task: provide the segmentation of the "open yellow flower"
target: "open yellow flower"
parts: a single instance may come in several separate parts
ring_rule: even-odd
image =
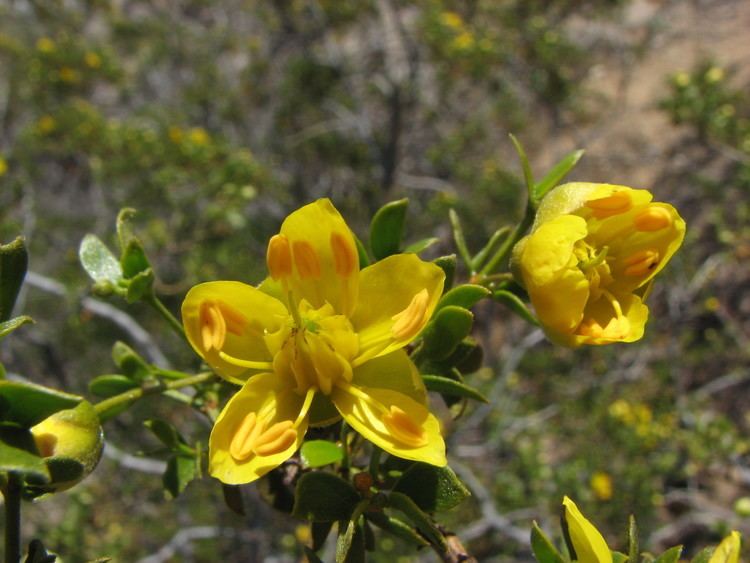
[[[569,497],[565,496],[563,502],[564,512],[563,517],[564,523],[567,528],[567,535],[570,540],[574,552],[571,556],[572,560],[581,563],[612,563],[613,559],[611,552],[600,532],[583,516],[576,505]]]
[[[608,344],[614,342],[630,342],[641,339],[648,316],[648,307],[643,303],[653,278],[666,264],[680,246],[685,235],[685,222],[670,204],[652,202],[651,192],[616,185],[587,183],[571,183],[557,187],[543,199],[530,233],[515,246],[511,266],[527,290],[542,326],[553,341],[569,346]]]
[[[222,281],[199,284],[189,291],[181,309],[189,344],[223,377],[243,386],[230,400],[217,419],[210,438],[209,473],[228,484],[252,482],[288,459],[300,445],[308,425],[326,425],[342,417],[350,426],[379,447],[396,456],[440,466],[446,465],[445,450],[438,420],[428,411],[426,390],[417,370],[403,349],[426,325],[442,292],[444,277],[442,269],[411,254],[393,255],[360,271],[358,252],[350,230],[330,201],[324,198],[297,210],[285,219],[278,234],[270,239],[266,256],[270,277],[257,288],[240,282]]]

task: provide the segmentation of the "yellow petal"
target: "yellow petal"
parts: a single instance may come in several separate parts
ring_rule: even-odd
[[[419,461],[442,467],[446,465],[445,446],[440,430],[440,424],[436,417],[430,413],[426,406],[401,393],[391,390],[360,386],[354,386],[348,391],[337,386],[331,395],[331,399],[347,423],[365,438],[392,455],[406,459]]]
[[[386,389],[398,392],[407,396],[421,404],[427,405],[427,392],[422,378],[417,368],[402,348],[388,354],[374,358],[354,369],[352,383],[357,386]]]
[[[388,353],[402,347],[415,338],[428,322],[442,293],[445,275],[437,265],[422,260],[413,254],[400,254],[386,258],[360,271],[359,296],[356,308],[351,318],[352,324],[359,337],[359,356],[354,363],[360,365],[370,358]]]
[[[356,303],[359,268],[359,259],[354,239],[348,227],[329,199],[320,199],[299,209],[288,216],[281,226],[280,234],[288,244],[291,254],[292,272],[286,281],[294,294],[296,303],[305,298],[314,308],[319,308],[327,302],[333,306],[337,313],[349,316]],[[273,276],[278,280],[279,271]],[[285,269],[279,268],[282,275]]]
[[[278,300],[249,285],[232,281],[219,281],[196,285],[188,292],[182,305],[182,317],[188,341],[196,352],[220,375],[236,383],[242,383],[252,374],[259,371],[229,363],[219,356],[220,351],[230,356],[250,361],[269,362],[273,359],[264,339],[264,334],[276,332],[284,326],[289,316],[286,307]],[[221,339],[220,329],[222,325],[226,328]]]
[[[242,484],[256,480],[290,458],[300,446],[307,428],[305,397],[290,390],[291,382],[271,373],[263,373],[251,377],[226,405],[215,422],[209,441],[209,473],[226,484]],[[296,435],[291,440],[287,434],[291,428]]]
[[[575,243],[587,236],[586,222],[580,217],[572,215],[561,215],[542,225],[527,238],[520,260],[520,267],[524,282],[527,288],[540,288],[550,283],[558,277],[565,271],[576,268],[577,260],[573,260]]]
[[[565,522],[576,556],[575,561],[582,563],[612,563],[613,559],[605,540],[597,529],[585,518],[571,499],[565,496],[563,501]]]
[[[738,531],[733,531],[726,537],[725,537],[713,553],[708,563],[739,563],[739,559],[741,539],[740,535]]]
[[[603,297],[587,305],[581,325],[574,335],[568,335],[565,345],[576,346],[583,344],[602,345],[617,342],[633,342],[642,338],[649,313],[649,309],[638,296],[630,294],[615,296],[625,318],[618,320],[610,302]],[[601,327],[601,331],[595,328]]]

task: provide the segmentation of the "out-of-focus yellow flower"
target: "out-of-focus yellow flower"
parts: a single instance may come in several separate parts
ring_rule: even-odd
[[[47,54],[53,52],[55,48],[55,44],[53,40],[47,37],[42,37],[37,40],[36,45],[37,51]]]
[[[101,57],[95,52],[90,51],[85,53],[84,57],[84,61],[89,68],[96,69],[101,66]]]
[[[575,504],[569,497],[565,496],[563,501],[564,511],[564,522],[574,553],[570,553],[572,560],[581,563],[613,563],[612,554],[600,532],[584,517]]]
[[[598,471],[593,474],[590,481],[590,485],[593,492],[597,499],[603,501],[607,501],[611,499],[613,495],[613,485],[611,476],[605,472]]]
[[[197,145],[205,145],[209,142],[210,138],[206,130],[200,127],[190,129],[189,134],[189,140],[193,143]]]
[[[713,66],[707,71],[705,76],[708,83],[715,83],[721,81],[724,77],[725,74],[723,69],[719,67]]]
[[[673,77],[673,83],[679,87],[685,87],[690,84],[691,78],[687,72],[682,71],[677,73]]]
[[[469,31],[464,31],[454,38],[452,42],[452,46],[457,50],[467,50],[473,47],[475,43],[474,37]]]
[[[411,254],[393,255],[360,271],[354,236],[330,201],[323,199],[303,207],[286,218],[279,233],[270,239],[266,258],[270,275],[258,288],[237,282],[223,281],[200,284],[189,291],[182,306],[183,321],[190,344],[222,377],[244,386],[230,400],[217,419],[209,440],[209,473],[227,484],[252,482],[288,459],[300,445],[308,425],[327,425],[341,417],[368,440],[395,456],[445,466],[445,448],[437,418],[428,411],[426,391],[418,372],[403,348],[425,327],[443,290],[444,276],[442,269]]]
[[[168,136],[171,141],[176,144],[180,144],[184,136],[183,131],[180,127],[176,126],[170,126],[168,129]]]
[[[445,26],[455,29],[459,29],[463,27],[463,20],[458,13],[449,11],[441,12],[440,19],[441,23]]]
[[[1,154],[0,157],[0,177],[4,176],[7,172],[8,168],[7,162]]]
[[[78,71],[68,66],[64,66],[59,70],[58,74],[61,81],[70,84],[76,83],[80,81],[80,75]]]
[[[531,232],[514,247],[512,265],[515,273],[527,290],[545,332],[554,342],[573,347],[585,344],[600,345],[615,342],[630,342],[641,339],[648,316],[648,308],[643,302],[653,278],[666,264],[682,243],[685,232],[685,222],[670,204],[652,202],[651,192],[616,185],[587,183],[571,183],[560,186],[549,193],[541,203]]]
[[[38,120],[36,125],[39,132],[43,134],[47,134],[53,131],[56,126],[56,122],[55,118],[49,115],[44,115]]]
[[[729,535],[722,540],[713,553],[708,563],[739,563],[739,557],[741,541],[741,537],[739,531],[732,531]]]

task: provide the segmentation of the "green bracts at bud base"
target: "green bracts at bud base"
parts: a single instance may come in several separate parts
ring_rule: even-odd
[[[40,455],[46,460],[53,481],[43,487],[44,492],[56,492],[68,489],[79,482],[94,470],[100,459],[103,447],[103,434],[98,417],[92,405],[85,400],[74,408],[58,411],[30,429]]]

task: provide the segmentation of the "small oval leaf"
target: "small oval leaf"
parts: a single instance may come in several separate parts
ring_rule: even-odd
[[[435,375],[423,375],[422,377],[427,389],[441,394],[459,397],[469,398],[477,400],[481,402],[488,403],[488,401],[484,395],[476,389],[456,380],[441,376]]]
[[[108,282],[112,285],[115,286],[121,282],[123,278],[123,273],[120,263],[117,259],[102,241],[96,236],[92,234],[87,234],[82,241],[79,250],[79,257],[82,265],[91,278],[96,282]]]
[[[360,500],[360,496],[351,484],[332,474],[320,472],[311,472],[303,475],[297,484],[293,512],[294,516],[313,522],[325,522],[345,520],[349,520],[355,507]]]
[[[94,395],[104,398],[111,397],[135,388],[139,387],[139,384],[130,378],[119,374],[113,374],[109,375],[102,375],[97,377],[90,381],[88,387],[90,392]]]
[[[61,410],[74,408],[84,399],[80,396],[67,393],[31,383],[15,381],[4,380],[0,382],[0,420],[14,422],[25,428],[29,428],[40,422],[56,412]]]
[[[301,448],[300,453],[302,462],[306,467],[315,468],[338,462],[343,459],[343,451],[338,445],[326,440],[312,440],[304,443]]]
[[[28,257],[23,238],[19,237],[10,243],[5,245],[0,245],[0,321],[4,321],[10,318],[19,291],[24,279],[27,270],[28,262]]]
[[[451,355],[462,340],[470,333],[473,322],[473,313],[461,307],[449,305],[441,309],[423,331],[424,347],[424,354],[429,358],[437,360],[444,359]]]
[[[450,467],[439,467],[417,462],[406,471],[395,485],[393,490],[406,494],[423,510],[427,512],[437,512],[452,509],[470,496],[470,492],[458,478]]]
[[[469,284],[462,284],[450,290],[444,294],[438,303],[436,310],[437,311],[447,306],[455,306],[469,309],[482,299],[491,295],[491,291],[484,287],[479,285]]]
[[[405,198],[388,203],[379,209],[373,217],[370,227],[370,247],[374,257],[378,260],[399,252],[404,229],[405,218],[409,200]]]

